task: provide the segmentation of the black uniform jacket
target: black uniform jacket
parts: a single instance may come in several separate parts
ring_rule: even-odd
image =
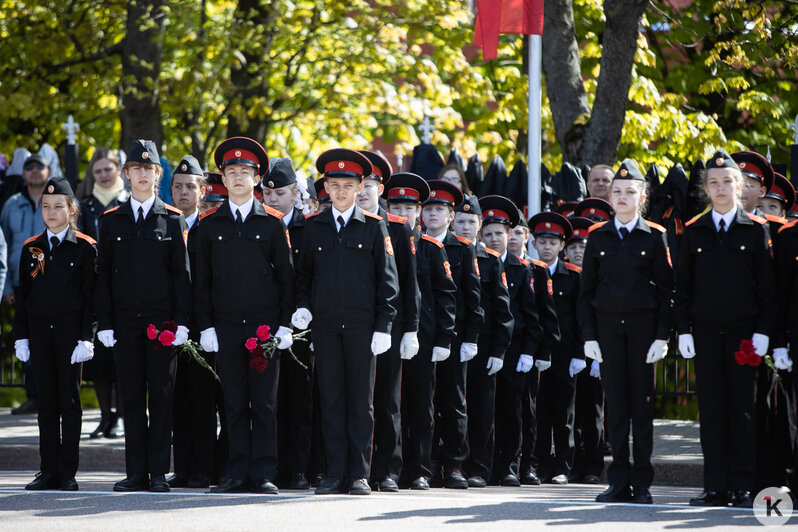
[[[772,341],[773,347],[787,347],[788,342],[794,344],[798,339],[798,220],[783,225],[778,234],[779,245],[775,249],[775,257],[777,292],[779,301],[778,314],[778,321],[776,327],[777,333]]]
[[[559,343],[561,338],[560,330],[553,293],[553,283],[546,263],[532,258],[530,265],[531,273],[538,311],[539,320],[543,333],[541,342],[536,351],[528,354],[536,354],[536,359],[551,360],[551,354]]]
[[[456,289],[452,276],[451,268],[443,244],[428,235],[421,235],[419,231],[414,231],[413,240],[416,250],[417,278],[421,296],[419,330],[418,337],[421,344],[446,348],[451,348],[452,339],[455,335]]]
[[[458,338],[461,342],[476,343],[484,320],[484,316],[480,303],[480,296],[481,292],[479,268],[475,249],[470,240],[457,236],[448,230],[443,243],[449,261],[453,279],[457,288],[456,325],[456,330]]]
[[[102,216],[105,211],[120,205],[126,201],[131,193],[124,188],[107,206],[103,206],[95,196],[91,195],[85,198],[80,201],[80,216],[78,222],[78,229],[83,232],[95,240],[99,238]]]
[[[576,313],[580,288],[580,278],[581,268],[559,259],[554,272],[551,276],[553,285],[553,295],[557,314],[560,333],[560,341],[554,351],[554,356],[567,359],[569,363],[572,358],[584,358],[583,340],[579,328]]]
[[[479,266],[481,290],[480,301],[483,313],[485,318],[479,336],[480,344],[488,346],[489,352],[485,356],[503,359],[512,338],[514,320],[510,305],[510,295],[508,289],[508,280],[499,253],[485,246],[479,242],[475,242],[475,250]]]
[[[410,242],[413,237],[411,229],[406,222],[406,218],[394,215],[381,208],[378,213],[386,222],[388,231],[395,253],[394,258],[396,263],[399,287],[399,293],[395,305],[397,314],[396,323],[401,324],[404,332],[411,332],[418,331],[419,323],[419,317],[420,293],[416,274],[417,270],[415,242]]]
[[[510,358],[505,361],[505,367],[512,367],[514,372],[520,354],[527,354],[533,356],[537,354],[543,340],[543,330],[540,323],[532,271],[529,262],[508,252],[504,261],[504,268],[507,280],[511,311],[513,318],[513,339],[521,339],[519,353],[509,353]]]

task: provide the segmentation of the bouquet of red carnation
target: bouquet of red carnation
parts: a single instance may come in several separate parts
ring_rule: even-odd
[[[250,367],[257,372],[263,372],[268,366],[269,360],[273,358],[275,352],[280,340],[270,335],[270,327],[267,325],[260,325],[256,331],[256,337],[252,337],[246,340],[245,347],[250,353],[251,358],[250,363]],[[306,330],[292,335],[294,341],[308,341],[306,337],[310,330]],[[290,347],[287,351],[296,363],[300,365],[303,369],[307,369],[307,365],[303,364],[294,354]]]
[[[147,337],[151,340],[156,342],[155,349],[161,349],[165,347],[174,347],[177,351],[179,355],[183,354],[191,357],[203,367],[212,373],[217,381],[219,381],[219,377],[205,359],[199,352],[202,348],[200,344],[192,340],[188,340],[183,344],[179,346],[173,346],[178,326],[175,321],[169,320],[161,324],[160,330],[153,324],[149,324],[146,331]]]
[[[734,356],[737,363],[742,366],[746,365],[755,367],[760,365],[763,361],[776,376],[778,379],[778,372],[774,364],[772,357],[768,354],[761,356],[756,353],[751,339],[743,339],[740,343],[739,350],[735,352]]]

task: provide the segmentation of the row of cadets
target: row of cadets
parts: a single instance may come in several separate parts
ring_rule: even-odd
[[[672,312],[673,272],[670,264],[664,228],[643,219],[639,214],[646,201],[646,181],[635,162],[627,159],[621,165],[612,182],[611,193],[612,206],[616,213],[610,220],[593,226],[585,249],[577,316],[585,343],[584,352],[587,357],[600,362],[607,402],[608,429],[614,459],[608,470],[609,488],[595,499],[599,502],[632,502],[649,505],[652,501],[649,488],[653,480],[653,467],[650,460],[653,446],[653,407],[654,363],[667,355],[667,342],[672,326]],[[634,465],[629,460],[629,436],[630,422],[632,426]]]
[[[317,170],[324,175],[324,186],[331,199],[332,207],[306,219],[297,272],[297,309],[291,320],[295,328],[306,329],[313,320],[312,338],[315,349],[328,477],[316,488],[316,494],[334,494],[344,492],[355,495],[371,494],[369,483],[372,435],[374,430],[372,397],[374,389],[375,357],[391,348],[391,327],[396,314],[394,306],[399,291],[393,247],[385,222],[379,215],[363,211],[356,203],[356,196],[362,187],[362,179],[372,173],[372,165],[362,153],[346,149],[333,149],[323,153],[316,161]]]
[[[385,221],[393,248],[398,277],[399,295],[395,302],[396,314],[391,330],[391,348],[377,359],[374,396],[374,435],[372,457],[371,484],[381,491],[396,492],[402,468],[401,419],[401,377],[402,359],[412,358],[418,353],[419,347],[418,337],[420,294],[417,278],[416,258],[412,232],[406,218],[392,214],[380,206],[379,200],[391,178],[392,170],[390,163],[380,154],[367,151],[360,151],[372,163],[372,172],[364,178],[362,189],[357,196],[357,203],[364,211],[379,215]]]
[[[466,386],[467,360],[476,356],[478,349],[477,342],[484,318],[480,302],[481,289],[478,263],[475,248],[467,238],[457,236],[449,230],[455,215],[454,209],[463,202],[463,194],[457,187],[441,180],[430,180],[430,198],[423,204],[422,217],[427,233],[444,245],[457,291],[455,330],[456,335],[451,350],[456,354],[437,361],[436,368],[435,415],[433,442],[433,482],[442,477],[443,486],[452,489],[464,489],[469,486],[462,470],[462,465],[468,455],[467,434]]]
[[[229,442],[225,478],[211,490],[216,493],[231,493],[251,490],[258,493],[275,494],[279,491],[272,481],[277,474],[277,448],[276,411],[279,361],[275,356],[261,373],[250,366],[250,354],[245,347],[246,340],[255,336],[259,326],[268,326],[279,343],[278,349],[291,347],[292,333],[289,327],[294,304],[294,274],[287,230],[281,219],[282,214],[254,199],[254,187],[270,166],[264,147],[251,139],[235,136],[221,143],[214,152],[214,159],[221,172],[229,199],[203,214],[197,237],[197,262],[195,288],[197,320],[201,333],[200,342],[206,352],[217,352],[217,367],[222,384],[226,422]]]
[[[401,379],[402,393],[401,400],[402,452],[404,460],[401,483],[415,490],[429,490],[428,478],[432,477],[431,461],[434,411],[435,372],[436,362],[449,358],[455,326],[456,287],[452,278],[452,271],[444,246],[440,241],[420,232],[418,224],[422,204],[429,198],[429,186],[423,178],[411,173],[398,173],[392,175],[383,192],[389,213],[405,218],[412,231],[410,242],[415,254],[417,277],[420,296],[418,331],[417,335],[419,347],[415,355],[411,349],[399,354],[403,358]]]
[[[480,304],[485,319],[479,333],[478,350],[474,357],[465,359],[467,366],[468,444],[469,454],[464,466],[469,487],[485,487],[491,475],[494,451],[494,425],[496,382],[496,374],[503,368],[505,352],[510,343],[513,330],[513,318],[510,308],[510,298],[506,275],[500,253],[487,247],[477,239],[479,233],[484,238],[487,231],[501,231],[506,234],[509,225],[518,223],[518,212],[513,203],[505,198],[497,196],[487,196],[479,200],[474,196],[468,196],[455,210],[455,218],[452,226],[458,237],[464,237],[472,241],[476,252],[481,287]],[[477,232],[462,232],[462,227],[475,227]]]

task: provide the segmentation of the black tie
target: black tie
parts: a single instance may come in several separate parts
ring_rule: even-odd
[[[137,227],[140,229],[143,227],[144,221],[144,216],[143,207],[139,205],[138,212],[138,216],[136,222]]]
[[[236,209],[236,224],[239,230],[242,228],[243,222],[240,210]]]
[[[51,246],[51,252],[59,245],[60,241],[57,236],[53,236],[50,238]]]
[[[620,230],[620,234],[622,238],[623,239],[625,239],[627,236],[628,238],[629,233],[628,229],[625,227],[621,227]]]
[[[345,225],[345,223],[343,218],[340,214],[337,218],[337,221],[339,225],[339,233],[344,229]]]
[[[723,235],[726,231],[725,226],[726,228],[726,223],[724,219],[721,219],[718,224],[719,228],[718,230],[719,234]]]

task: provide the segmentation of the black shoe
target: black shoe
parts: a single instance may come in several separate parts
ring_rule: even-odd
[[[165,475],[151,475],[149,486],[149,491],[152,492],[162,493],[170,491],[170,487],[169,483],[165,480]]]
[[[34,414],[38,412],[38,405],[35,401],[28,399],[23,403],[19,406],[11,410],[11,415],[19,415]]]
[[[74,477],[70,477],[72,478],[62,479],[60,483],[60,491],[78,491],[79,487]]]
[[[149,479],[147,474],[138,474],[136,475],[131,475],[122,480],[115,483],[112,491],[123,492],[147,491],[149,490]]]
[[[340,494],[344,484],[342,477],[326,477],[316,489],[314,494],[323,495],[336,494]]]
[[[644,486],[634,486],[633,489],[633,497],[631,502],[638,504],[652,504],[653,500],[650,492],[648,488]]]
[[[124,431],[122,419],[116,412],[112,412],[109,420],[108,425],[104,433],[105,437],[111,439],[119,438],[124,436]]]
[[[590,474],[588,474],[582,479],[582,483],[587,484],[599,484],[600,480],[599,476]]]
[[[608,489],[603,492],[596,497],[596,502],[612,503],[627,502],[631,502],[633,497],[629,485],[610,485]]]
[[[101,419],[96,429],[89,435],[90,439],[96,439],[102,437],[108,428],[110,417],[109,415],[101,415]]]
[[[579,483],[581,479],[579,475],[576,473],[572,472],[568,474],[567,479],[568,483]]]
[[[398,492],[399,488],[396,482],[390,477],[386,477],[386,478],[379,482],[378,487],[380,492]]]
[[[521,483],[525,485],[540,485],[541,482],[533,468],[528,468],[521,479]]]
[[[444,478],[443,487],[450,489],[467,489],[468,485],[468,481],[467,480],[459,469],[460,468],[454,468],[448,476]]]
[[[748,491],[742,490],[734,490],[731,495],[730,501],[733,506],[739,508],[753,508],[753,499]]]
[[[188,487],[188,477],[185,475],[174,474],[167,479],[166,480],[171,488],[181,488]]]
[[[564,474],[560,474],[552,477],[549,481],[551,484],[560,485],[566,485],[568,484],[568,480],[566,475]]]
[[[487,483],[483,477],[474,475],[468,478],[467,483],[468,487],[477,488],[482,488],[486,487]]]
[[[499,482],[500,486],[511,487],[520,487],[521,483],[516,475],[510,473],[501,478]],[[535,475],[535,480],[537,480],[537,484],[540,484],[540,482]]]
[[[367,480],[368,479],[362,478],[353,481],[349,489],[349,495],[370,495],[372,492]]]
[[[198,474],[196,475],[192,475],[188,480],[185,487],[192,488],[208,488],[210,484],[210,479],[207,475]],[[171,481],[169,486],[172,486]]]
[[[254,483],[253,492],[261,494],[277,495],[279,492],[278,488],[268,479],[263,479]]]
[[[724,507],[728,505],[728,499],[727,494],[710,490],[706,490],[698,497],[690,499],[689,504],[692,506]]]
[[[411,490],[429,490],[430,486],[425,477],[419,477],[411,482],[410,487]]]
[[[36,476],[34,480],[25,486],[25,490],[54,490],[60,488],[60,484],[57,476],[53,474],[40,472]]]
[[[231,479],[223,479],[221,483],[213,487],[208,491],[211,493],[243,493],[248,491],[247,481]]]
[[[292,475],[288,489],[291,490],[306,490],[310,488],[310,484],[306,477],[303,473],[298,473],[293,475]]]
[[[325,475],[324,475],[320,473],[317,473],[310,475],[309,482],[311,487],[315,488],[321,485],[325,479]]]

